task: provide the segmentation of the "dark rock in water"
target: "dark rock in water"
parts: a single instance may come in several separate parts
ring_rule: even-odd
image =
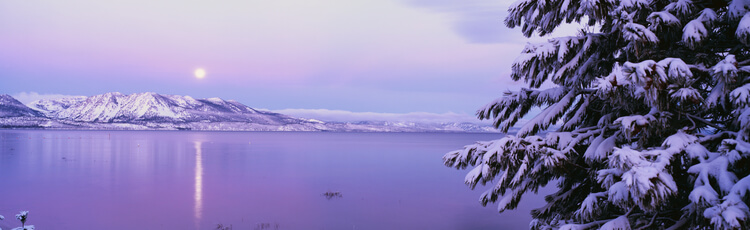
[[[337,191],[335,192],[330,191],[323,193],[323,196],[330,200],[330,199],[337,198],[341,198],[343,197],[341,193],[342,192]]]

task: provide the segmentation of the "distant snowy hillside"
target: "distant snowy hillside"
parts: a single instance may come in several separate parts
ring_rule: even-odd
[[[126,95],[118,92],[114,92],[88,97],[81,96],[55,99],[45,99],[32,102],[27,106],[7,95],[0,95],[0,127],[7,128],[87,129],[148,130],[205,130],[228,131],[324,131],[347,132],[497,132],[492,127],[469,123],[450,122],[436,123],[376,121],[346,122],[329,122],[312,119],[296,118],[282,114],[263,110],[257,110],[235,101],[217,98],[195,99],[189,96],[163,95],[155,93],[142,93]]]
[[[74,97],[63,98],[52,100],[47,99],[34,101],[28,104],[27,104],[30,108],[40,112],[45,115],[49,115],[54,111],[60,111],[68,108],[72,105],[76,104],[82,101],[86,100],[87,97],[83,96],[78,96]]]
[[[4,95],[0,95],[0,117],[34,117],[41,116],[40,113],[29,108],[11,96],[6,94],[2,94]]]
[[[497,132],[497,130],[489,126],[481,126],[476,124],[470,123],[449,122],[435,123],[405,122],[383,121],[360,121],[358,122],[348,122],[344,123],[340,122],[330,122],[326,124],[331,127],[338,130],[342,130],[368,132],[408,132],[416,130],[427,132]]]

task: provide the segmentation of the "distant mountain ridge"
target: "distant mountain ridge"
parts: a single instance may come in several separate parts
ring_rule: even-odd
[[[40,100],[31,103],[32,108],[51,118],[84,122],[115,123],[137,123],[148,122],[171,123],[202,122],[250,122],[268,124],[282,124],[295,121],[293,118],[279,114],[259,111],[232,100],[226,101],[218,98],[200,99],[195,99],[189,96],[162,95],[154,93],[143,93],[126,95],[119,93],[107,93],[77,100],[60,99],[54,100]]]
[[[38,112],[29,108],[22,103],[11,96],[6,94],[2,94],[4,95],[0,95],[0,118],[9,117],[24,117],[28,116],[32,117],[38,116],[42,115]]]
[[[255,109],[233,100],[224,100],[219,98],[195,99],[189,96],[165,95],[150,92],[125,95],[117,91],[88,97],[72,97],[57,99],[45,99],[32,102],[27,106],[8,95],[0,95],[0,127],[5,128],[85,129],[158,130],[210,130],[233,131],[327,131],[350,132],[496,132],[494,128],[468,123],[431,123],[367,121],[357,122],[325,122],[312,119],[297,118],[277,113]]]

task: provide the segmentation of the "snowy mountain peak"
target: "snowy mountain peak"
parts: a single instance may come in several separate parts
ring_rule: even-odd
[[[217,97],[213,97],[211,98],[205,99],[211,102],[218,103],[224,103],[226,102],[222,99]]]
[[[0,104],[12,104],[17,102],[20,103],[16,99],[11,96],[7,94],[0,94]]]

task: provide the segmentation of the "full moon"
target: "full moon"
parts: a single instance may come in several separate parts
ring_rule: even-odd
[[[195,77],[199,79],[203,79],[205,77],[206,73],[205,69],[199,68],[194,71],[194,73]]]

